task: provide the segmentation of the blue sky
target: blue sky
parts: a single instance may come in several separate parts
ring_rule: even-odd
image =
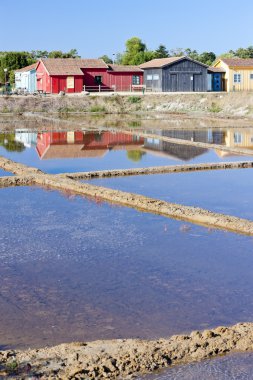
[[[218,0],[207,1],[193,0],[180,0],[176,1],[164,0],[72,0],[43,0],[39,1],[25,0],[0,0],[0,50],[60,50],[67,51],[75,47],[82,57],[97,57],[106,54],[110,56],[114,53],[123,52],[125,47],[125,41],[134,36],[140,37],[149,49],[156,49],[160,43],[165,44],[167,48],[189,47],[200,51],[213,51],[218,54],[233,49],[253,45],[253,0],[247,0]]]

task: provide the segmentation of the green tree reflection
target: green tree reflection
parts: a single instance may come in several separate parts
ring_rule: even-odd
[[[0,146],[3,146],[7,151],[16,152],[21,152],[25,150],[25,147],[23,143],[15,140],[15,135],[14,133],[8,134],[2,134],[4,133],[0,134]]]
[[[147,153],[141,150],[129,150],[128,149],[127,154],[128,159],[134,162],[138,162],[141,161],[142,157]]]

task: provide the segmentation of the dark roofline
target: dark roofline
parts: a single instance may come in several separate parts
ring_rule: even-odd
[[[173,65],[174,64],[181,61],[181,60],[188,59],[186,60],[191,61],[200,65],[204,67],[208,68],[209,66],[191,58],[187,56],[181,56],[183,57],[178,57],[178,59],[176,59],[171,62],[164,64],[160,66],[156,66],[152,67],[153,66],[147,67],[141,67],[141,65],[139,66],[143,69],[142,70],[148,69],[157,68],[157,69],[162,68]],[[173,58],[172,56],[171,58]],[[176,58],[175,56],[174,58]],[[153,61],[152,59],[151,61]],[[146,63],[148,63],[147,61]]]

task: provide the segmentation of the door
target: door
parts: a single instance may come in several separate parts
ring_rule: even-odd
[[[216,73],[214,74],[213,75],[213,91],[222,91],[222,80],[221,75],[220,73]]]
[[[192,78],[193,78],[193,91],[195,92],[199,92],[203,91],[202,86],[202,78],[201,74],[194,74]]]
[[[179,91],[178,90],[177,79],[177,74],[171,74],[170,77],[170,91],[175,92]]]

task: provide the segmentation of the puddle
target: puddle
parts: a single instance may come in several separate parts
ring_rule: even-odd
[[[253,169],[236,169],[230,170],[220,170],[192,172],[178,173],[155,175],[121,177],[97,179],[90,180],[87,182],[100,186],[108,187],[119,190],[141,194],[150,197],[161,199],[169,202],[205,208],[219,213],[228,214],[244,218],[253,220]]]
[[[210,380],[251,380],[253,372],[253,353],[235,353],[227,356],[190,364],[173,367],[158,374],[149,375],[137,378],[137,380],[195,380],[199,379]]]
[[[14,173],[7,172],[0,168],[0,177],[7,176],[12,176],[13,174]]]
[[[109,169],[121,169],[189,163],[229,161],[251,160],[253,156],[237,156],[226,152],[210,150],[191,146],[184,146],[166,142],[156,139],[144,138],[137,135],[129,135],[116,131],[75,131],[34,133],[22,130],[17,130],[12,133],[0,133],[0,154],[15,161],[38,168],[48,173],[54,173],[86,171]],[[234,146],[235,144],[232,140],[224,137],[231,130],[221,131],[204,130],[206,131],[155,131],[159,135],[180,137],[187,140],[219,143]],[[233,136],[237,136],[236,141],[242,141],[240,147],[253,147],[253,143],[250,142],[251,131],[247,132],[249,136],[246,144],[246,137],[239,138],[233,130]]]
[[[66,194],[34,188],[20,188],[1,189],[0,208],[0,311],[0,339],[2,347],[36,347],[72,341],[136,337],[154,339],[192,330],[231,324],[241,321],[252,321],[253,309],[253,239],[249,237],[209,229],[122,207],[118,207]]]

